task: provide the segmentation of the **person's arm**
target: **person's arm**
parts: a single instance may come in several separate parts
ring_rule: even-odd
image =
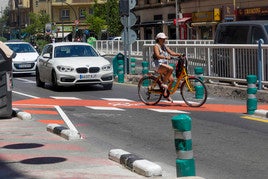
[[[172,50],[168,47],[166,47],[168,53],[172,56],[182,56],[184,54],[180,53],[177,53]]]

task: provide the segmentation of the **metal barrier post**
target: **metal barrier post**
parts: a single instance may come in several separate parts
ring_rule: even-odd
[[[118,82],[120,83],[124,83],[124,60],[123,59],[119,59],[118,62]]]
[[[203,85],[202,87],[198,81],[196,81],[195,86],[196,93],[195,95],[196,99],[202,99],[204,94],[204,92]],[[194,72],[195,70],[195,76],[201,80],[203,81],[203,73],[204,71],[202,67],[195,67]]]
[[[188,115],[184,114],[181,114],[176,116],[172,117],[172,124],[174,131],[175,145],[177,156],[176,163],[177,177],[188,176],[195,176],[195,162],[193,156],[192,144],[191,127],[191,119]]]
[[[254,75],[248,75],[247,78],[248,87],[247,90],[247,113],[250,114],[254,114],[254,113],[257,108],[257,99],[255,94],[257,93],[257,89],[256,85],[257,81],[257,77]]]
[[[258,89],[261,90],[262,88],[262,55],[263,57],[262,51],[261,44],[264,43],[263,39],[260,39],[258,42]]]

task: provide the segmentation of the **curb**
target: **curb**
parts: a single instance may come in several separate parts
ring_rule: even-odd
[[[22,120],[31,120],[32,118],[31,114],[26,112],[24,112],[16,108],[13,108],[12,111],[12,115],[21,119]]]
[[[51,132],[52,133],[56,134],[68,140],[73,140],[82,139],[81,135],[77,131],[71,130],[63,126],[56,124],[48,124],[47,127],[47,131]]]
[[[254,115],[261,117],[267,118],[268,120],[268,110],[255,110]]]
[[[147,177],[156,176],[162,176],[162,170],[160,166],[154,163],[139,157],[135,155],[121,149],[111,149],[109,153],[109,159],[121,164],[130,170],[139,174]]]

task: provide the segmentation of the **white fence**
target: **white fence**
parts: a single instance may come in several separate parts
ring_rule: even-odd
[[[170,48],[177,52],[181,52],[187,54],[188,60],[188,71],[190,74],[194,74],[194,69],[197,65],[203,67],[204,71],[204,76],[209,82],[213,83],[226,82],[235,85],[246,85],[246,78],[248,74],[259,76],[258,73],[262,74],[261,75],[261,79],[262,86],[260,87],[267,90],[268,84],[268,45],[261,45],[262,57],[260,62],[261,64],[259,71],[258,68],[258,45],[237,45],[213,44],[212,45],[213,41],[196,41],[192,40],[188,41],[174,40],[170,40],[166,42]],[[152,40],[150,41],[138,41],[132,45],[131,51],[131,56],[137,56],[150,63],[154,42],[156,41]],[[120,52],[123,53],[123,45],[122,41],[98,41],[96,45],[97,49],[106,53],[115,55]]]

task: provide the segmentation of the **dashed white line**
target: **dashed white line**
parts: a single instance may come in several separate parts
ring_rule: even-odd
[[[50,96],[51,98],[56,99],[62,99],[75,100],[82,100],[80,98],[72,97],[68,97],[54,96]]]
[[[23,95],[21,96],[26,96],[32,98],[41,98],[36,96],[35,96],[24,93],[18,92],[13,90],[12,92],[16,94]]]
[[[122,101],[126,102],[130,102],[134,100],[131,100],[123,98],[101,98],[101,99],[109,101],[121,101],[124,102]]]
[[[88,108],[96,110],[114,110],[121,111],[125,111],[125,109],[118,108],[114,107],[109,107],[95,106],[85,106]]]
[[[173,110],[163,109],[147,109],[149,110],[163,113],[184,113],[188,114],[189,112],[177,110]]]

